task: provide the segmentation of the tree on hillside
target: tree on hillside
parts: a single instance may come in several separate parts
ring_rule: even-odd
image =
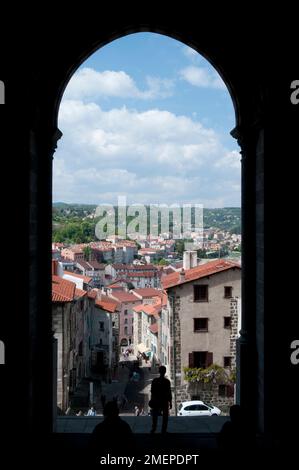
[[[90,246],[87,246],[83,248],[84,258],[87,261],[91,260],[90,259],[91,254],[92,250],[91,250]]]
[[[160,259],[158,263],[158,265],[163,266],[169,265],[169,262],[168,261],[164,259]]]

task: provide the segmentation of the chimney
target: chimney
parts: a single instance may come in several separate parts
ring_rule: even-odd
[[[186,270],[188,270],[192,268],[197,266],[198,262],[197,261],[197,251],[193,250],[195,251],[184,251],[183,256],[183,268]]]
[[[189,270],[191,266],[190,265],[190,251],[184,251],[183,256],[183,269],[185,270]]]
[[[197,266],[198,265],[197,258],[197,251],[190,251],[191,263],[190,262],[191,266],[190,267],[192,268]]]
[[[180,282],[184,282],[185,280],[185,271],[183,267],[180,272],[179,279]]]
[[[106,296],[108,295],[107,291],[108,290],[104,288],[104,287],[103,285],[101,289],[98,289],[98,297],[101,301],[102,295]]]

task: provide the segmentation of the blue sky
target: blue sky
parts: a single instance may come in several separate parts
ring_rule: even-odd
[[[59,127],[63,133],[54,157],[53,184],[54,201],[101,204],[106,203],[117,204],[117,195],[126,196],[128,203],[163,203],[170,204],[197,203],[209,207],[240,206],[240,158],[237,144],[229,133],[235,125],[235,114],[230,96],[220,77],[208,62],[192,49],[181,43],[165,36],[151,33],[137,33],[114,41],[96,52],[77,70],[67,86],[59,111]]]

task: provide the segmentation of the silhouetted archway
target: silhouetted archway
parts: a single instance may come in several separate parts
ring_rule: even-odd
[[[31,133],[31,144],[32,154],[38,159],[43,157],[43,164],[32,172],[32,176],[37,175],[39,180],[37,191],[32,191],[32,208],[37,207],[39,230],[37,239],[32,241],[32,252],[36,253],[35,276],[39,277],[45,267],[45,257],[41,263],[37,255],[47,251],[48,285],[39,291],[38,296],[34,293],[36,305],[35,312],[31,317],[32,328],[40,338],[45,338],[42,346],[39,341],[33,347],[43,351],[48,351],[51,344],[51,306],[49,301],[51,264],[50,244],[51,238],[51,178],[52,156],[61,133],[57,127],[57,119],[60,100],[70,78],[77,69],[94,51],[113,40],[128,34],[140,31],[151,31],[170,36],[193,48],[208,60],[221,76],[231,94],[236,116],[236,127],[231,131],[241,147],[242,163],[242,318],[243,329],[240,342],[240,368],[242,372],[240,384],[240,402],[250,410],[250,416],[260,430],[264,429],[263,331],[256,326],[263,322],[263,229],[263,157],[264,153],[262,113],[263,103],[263,93],[256,83],[253,70],[249,63],[248,68],[239,67],[235,59],[233,50],[229,50],[229,46],[215,47],[197,30],[190,28],[136,23],[115,28],[109,21],[104,31],[96,31],[69,47],[63,43],[55,58],[46,66],[51,68],[51,81],[44,76],[40,79],[35,112],[38,119],[34,121]],[[33,388],[37,394],[42,383],[51,382],[51,367],[46,367],[47,373],[37,379],[33,378]],[[47,305],[46,318],[41,322],[38,318],[40,307]],[[39,423],[38,413],[32,407],[33,423]],[[252,86],[249,90],[247,85],[252,76]],[[48,355],[47,363],[52,365],[52,358]]]

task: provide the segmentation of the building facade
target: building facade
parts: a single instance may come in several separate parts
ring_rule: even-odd
[[[240,324],[241,270],[238,264],[223,260],[216,260],[179,273],[174,273],[163,278],[163,285],[168,295],[168,302],[167,309],[163,310],[161,326],[162,342],[162,351],[167,360],[167,370],[172,382],[175,394],[176,407],[182,401],[201,396],[194,384],[188,380],[186,369],[206,369],[213,365],[222,368],[229,376],[236,366],[236,341]],[[224,402],[230,405],[233,401],[233,395],[229,389],[223,389],[224,383],[219,383],[217,389],[210,390],[211,394],[210,398],[215,404]]]

